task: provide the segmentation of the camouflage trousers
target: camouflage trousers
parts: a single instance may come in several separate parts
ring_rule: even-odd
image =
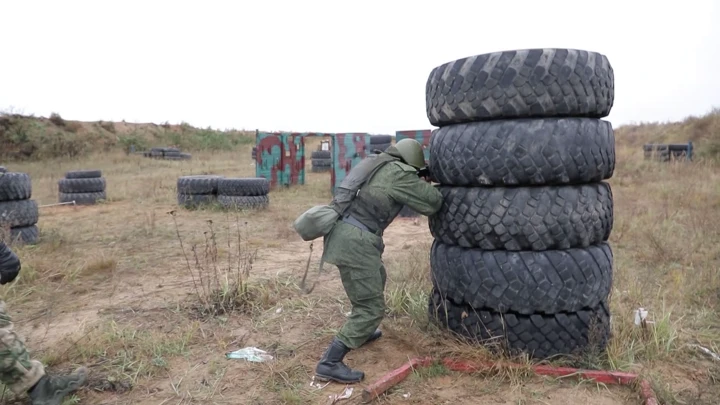
[[[365,342],[381,323],[385,313],[385,301],[384,292],[386,281],[386,269],[381,263],[380,267],[356,265],[338,265],[343,286],[352,306],[351,314],[336,337],[349,348],[354,349],[358,348]]]
[[[44,367],[39,361],[31,359],[21,338],[15,333],[11,319],[6,310],[5,302],[0,299],[0,382],[7,386],[11,391],[17,395],[25,392],[35,385],[45,374]]]

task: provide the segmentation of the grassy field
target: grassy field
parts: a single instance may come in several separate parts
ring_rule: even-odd
[[[292,221],[309,206],[330,200],[329,173],[311,173],[308,165],[306,185],[272,192],[270,209],[256,212],[224,212],[213,208],[191,211],[176,207],[175,186],[178,175],[209,173],[231,176],[254,176],[249,143],[238,142],[231,152],[194,151],[191,161],[161,161],[126,155],[120,151],[94,152],[84,157],[6,162],[7,169],[31,174],[34,198],[41,204],[57,203],[57,182],[68,169],[101,169],[107,180],[108,202],[91,207],[42,207],[40,221],[42,243],[17,249],[24,267],[17,281],[0,289],[0,293],[33,354],[58,373],[81,363],[91,367],[90,383],[67,404],[325,404],[330,394],[339,394],[345,386],[332,384],[319,391],[310,385],[315,364],[350,308],[335,268],[327,264],[322,274],[316,273],[322,245],[314,243],[307,284],[317,283],[310,294],[299,287],[310,253],[310,243],[303,242],[292,230]],[[617,169],[610,182],[615,198],[615,226],[610,240],[615,256],[615,276],[611,304],[614,336],[605,355],[581,360],[586,367],[633,371],[649,377],[663,404],[718,404],[720,367],[693,345],[720,352],[720,167],[711,160],[668,164],[644,161],[636,134],[630,144],[618,130]],[[366,372],[366,381],[355,386],[354,398],[340,403],[358,403],[361,388],[414,356],[455,354],[473,358],[490,357],[484,350],[461,344],[426,322],[427,295],[430,290],[428,256],[431,239],[426,219],[397,219],[386,232],[387,299],[389,313],[382,325],[383,339],[348,355],[347,363]],[[478,375],[458,375],[437,366],[417,372],[377,403],[448,404],[639,404],[639,395],[629,388],[536,377],[502,368]],[[271,352],[275,360],[261,364],[227,359],[225,353],[251,345]],[[649,310],[649,330],[633,326],[633,310],[641,306]],[[0,404],[15,403],[8,390]]]

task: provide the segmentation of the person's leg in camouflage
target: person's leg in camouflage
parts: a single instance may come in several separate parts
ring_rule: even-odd
[[[18,396],[26,392],[34,405],[60,405],[64,397],[76,389],[85,381],[87,370],[83,367],[79,368],[72,375],[52,378],[46,375],[43,364],[38,361],[31,359],[21,338],[15,333],[11,319],[6,310],[5,303],[0,300],[0,381]]]
[[[351,369],[342,362],[348,352],[380,337],[382,333],[376,328],[380,325],[385,313],[385,305],[384,290],[386,279],[386,272],[384,266],[377,268],[363,267],[359,265],[351,266],[345,266],[339,265],[341,279],[346,293],[352,305],[351,313],[348,319],[332,342],[316,367],[316,376],[321,380],[332,380],[343,383],[360,382],[364,377],[364,372]]]

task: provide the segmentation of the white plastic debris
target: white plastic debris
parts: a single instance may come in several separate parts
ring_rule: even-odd
[[[645,323],[648,313],[648,311],[641,307],[634,311],[634,315],[635,317],[634,324],[639,327],[642,323]]]
[[[338,401],[345,399],[347,399],[351,397],[353,392],[353,388],[351,387],[346,386],[342,394],[337,394],[329,395],[328,397],[330,401],[329,404],[334,404]]]
[[[324,388],[331,383],[329,382],[331,381],[326,382],[324,385],[320,383],[315,381],[315,376],[313,376],[310,383],[310,386],[319,390],[323,389]]]
[[[265,362],[273,359],[273,357],[263,350],[259,349],[255,347],[248,347],[232,352],[226,354],[227,359],[243,359],[252,362]]]

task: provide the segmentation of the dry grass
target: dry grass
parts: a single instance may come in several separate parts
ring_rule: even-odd
[[[66,370],[76,364],[90,365],[93,375],[90,387],[77,393],[80,403],[107,404],[210,403],[225,404],[291,404],[322,403],[328,394],[343,390],[335,384],[319,392],[308,386],[317,360],[349,310],[337,273],[330,265],[322,275],[315,272],[322,247],[316,242],[308,282],[320,281],[311,295],[297,288],[309,254],[308,245],[295,236],[291,220],[311,205],[329,200],[329,173],[307,173],[307,185],[272,192],[269,210],[227,213],[213,209],[189,211],[176,207],[175,182],[179,175],[209,173],[231,176],[254,176],[249,145],[230,152],[194,152],[192,161],[158,161],[116,153],[95,154],[85,159],[6,164],[11,170],[31,173],[34,197],[41,205],[57,202],[57,180],[69,169],[102,169],[108,183],[106,203],[90,207],[41,207],[42,243],[18,249],[24,268],[18,280],[0,291],[34,355],[46,362],[51,370]],[[612,304],[614,337],[606,354],[582,360],[588,366],[639,372],[650,377],[665,404],[716,404],[720,368],[689,344],[697,344],[720,352],[720,167],[710,162],[667,164],[643,161],[641,148],[618,146],[618,167],[612,181],[616,218],[611,241],[615,256],[615,274]],[[348,363],[365,371],[369,382],[415,355],[458,354],[472,358],[486,358],[488,352],[453,341],[427,322],[429,232],[424,217],[417,223],[400,219],[386,231],[386,249],[388,318],[383,322],[384,338],[350,355]],[[620,388],[538,378],[498,368],[483,376],[457,376],[437,365],[418,373],[382,399],[380,403],[479,403],[564,403],[639,404],[636,393]],[[262,364],[226,359],[224,353],[251,345],[270,351],[276,360]],[[652,323],[647,331],[633,326],[633,310],[640,306],[649,309]]]

